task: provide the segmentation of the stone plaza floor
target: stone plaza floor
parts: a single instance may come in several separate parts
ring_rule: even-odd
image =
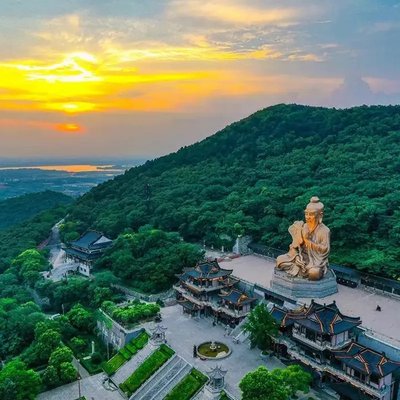
[[[81,391],[80,390],[81,396],[85,396],[87,400],[126,400],[117,390],[112,391],[105,389],[102,383],[105,377],[105,374],[101,373],[89,377],[83,378],[80,383]],[[76,381],[71,383],[40,394],[38,395],[37,400],[76,400],[79,396],[79,392],[78,381]]]
[[[380,337],[384,340],[396,346],[400,347],[400,319],[397,313],[400,306],[400,300],[381,293],[368,291],[359,287],[354,289],[342,285],[338,285],[338,293],[321,299],[314,300],[321,303],[329,303],[335,300],[341,312],[346,315],[351,316],[358,316],[361,318],[363,327],[374,331],[375,336]],[[253,283],[257,283],[270,289],[270,282],[272,278],[275,264],[272,260],[257,256],[252,255],[248,255],[220,263],[222,268],[233,269],[233,275]],[[311,299],[298,299],[305,303],[309,303]],[[377,305],[381,307],[381,312],[375,311]]]
[[[246,373],[262,365],[266,366],[268,369],[272,369],[285,366],[280,361],[275,358],[261,358],[259,349],[250,349],[248,343],[234,343],[232,337],[226,336],[224,327],[220,325],[213,326],[211,318],[192,318],[184,314],[180,305],[176,305],[163,308],[161,312],[162,316],[162,325],[167,328],[166,335],[167,342],[176,352],[179,355],[196,368],[205,373],[217,365],[228,371],[225,378],[227,391],[234,395],[238,399],[240,399],[240,390],[238,386],[240,381]],[[213,340],[221,342],[227,345],[231,348],[232,352],[227,358],[219,360],[202,360],[193,357],[193,345],[198,345],[204,342]],[[155,324],[151,323],[144,326],[150,330]]]

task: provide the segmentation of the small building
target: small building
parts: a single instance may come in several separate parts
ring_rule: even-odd
[[[361,323],[360,318],[343,315],[334,302],[328,305],[312,302],[309,307],[304,306],[296,310],[290,310],[276,306],[272,307],[271,314],[279,324],[281,334],[276,340],[277,349],[282,355],[298,361],[315,372],[319,379],[319,383],[328,385],[339,394],[341,399],[364,399],[387,400],[397,399],[399,380],[392,374],[400,368],[400,363],[390,359],[385,355],[358,343],[356,334]]]
[[[81,236],[78,240],[74,241],[65,249],[67,261],[71,261],[78,264],[78,272],[86,276],[90,276],[91,269],[94,263],[112,244],[112,240],[108,238],[101,233],[96,231],[88,231]]]
[[[236,325],[250,313],[252,305],[257,301],[248,293],[239,287],[240,280],[231,277],[232,270],[225,269],[221,268],[216,260],[199,262],[194,269],[190,269],[177,276],[180,282],[174,286],[178,302],[182,305],[184,312],[192,316],[212,316],[216,322],[220,321],[232,325]]]

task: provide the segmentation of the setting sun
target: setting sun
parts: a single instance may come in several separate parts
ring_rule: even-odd
[[[78,124],[74,123],[61,123],[56,125],[56,129],[61,132],[72,133],[81,133],[84,131],[83,127]]]

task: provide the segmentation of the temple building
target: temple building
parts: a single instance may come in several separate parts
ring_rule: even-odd
[[[79,264],[77,272],[78,272],[86,276],[90,276],[90,271],[94,262],[113,244],[112,240],[108,238],[101,233],[96,231],[88,231],[81,236],[78,240],[71,242],[70,246],[65,249],[67,261],[71,261]]]
[[[212,316],[216,322],[221,321],[221,322],[235,326],[250,313],[252,307],[256,301],[241,285],[239,280],[231,276],[232,270],[225,269],[221,268],[216,260],[201,262],[193,269],[188,270],[177,276],[180,282],[174,286],[178,302],[182,305],[184,313],[194,316]]]
[[[283,355],[298,361],[314,371],[319,379],[319,383],[327,385],[336,391],[342,400],[360,400],[364,399],[389,400],[398,399],[399,381],[396,373],[400,367],[400,363],[389,359],[386,355],[365,346],[357,343],[357,330],[361,323],[360,318],[343,315],[337,307],[335,302],[328,305],[323,305],[312,302],[309,307],[305,306],[296,310],[289,310],[276,306],[272,306],[271,313],[280,326],[280,334],[276,341],[277,350]]]

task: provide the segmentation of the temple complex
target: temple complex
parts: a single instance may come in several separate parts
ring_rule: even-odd
[[[400,362],[393,361],[383,352],[378,351],[358,343],[359,327],[361,323],[360,318],[343,315],[334,302],[328,305],[322,305],[311,301],[310,306],[306,306],[293,310],[289,310],[282,307],[273,306],[271,310],[272,315],[280,326],[280,334],[276,341],[277,350],[281,355],[297,361],[307,367],[312,369],[318,378],[320,384],[328,385],[338,393],[342,399],[359,400],[365,399],[388,400],[396,399],[399,391],[399,379],[394,374],[400,370]]]
[[[113,244],[112,240],[108,238],[101,233],[96,231],[88,231],[81,236],[78,240],[71,242],[70,246],[65,249],[67,261],[71,261],[79,264],[78,272],[89,277],[93,263]]]
[[[178,302],[182,305],[184,312],[192,316],[212,316],[216,322],[220,321],[233,326],[236,325],[249,314],[257,299],[245,290],[238,279],[231,277],[232,270],[225,269],[221,268],[216,260],[200,262],[194,269],[188,270],[177,276],[180,282],[174,286]]]

